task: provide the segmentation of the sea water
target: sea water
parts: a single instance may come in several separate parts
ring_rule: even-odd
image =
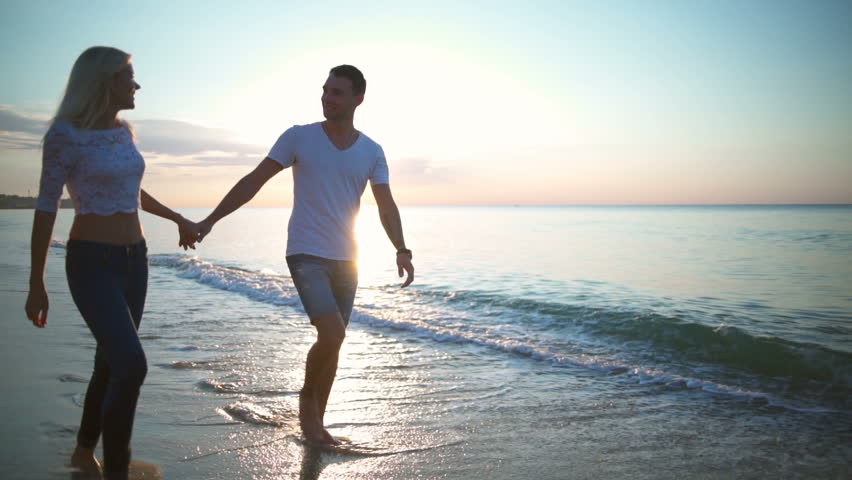
[[[849,478],[852,441],[852,206],[540,207],[414,207],[401,209],[407,244],[413,250],[417,276],[412,287],[400,290],[393,248],[383,232],[374,208],[365,205],[358,222],[360,286],[325,421],[331,433],[346,440],[342,449],[318,449],[302,443],[296,412],[306,353],[315,338],[284,264],[288,208],[245,208],[220,222],[196,250],[179,250],[174,224],[143,214],[151,268],[148,301],[140,332],[149,359],[149,374],[141,395],[134,437],[134,456],[162,465],[167,478],[554,478]],[[69,300],[62,262],[71,211],[60,212],[48,265],[52,310],[64,312],[61,322],[31,336],[63,363],[40,367],[56,385],[53,402],[68,413],[53,414],[34,408],[28,421],[58,453],[71,448],[91,363],[93,340]],[[4,253],[0,253],[6,303],[25,297],[31,212],[0,212]],[[21,305],[8,305],[6,322],[24,323]],[[201,219],[209,209],[181,209],[188,218]],[[27,470],[25,455],[7,469]],[[14,390],[17,376],[7,375],[6,390]],[[61,479],[63,473],[50,465],[41,467]]]

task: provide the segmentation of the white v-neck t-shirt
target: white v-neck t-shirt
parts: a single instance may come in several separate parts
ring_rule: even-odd
[[[291,127],[282,134],[270,150],[268,157],[285,167],[292,167],[294,182],[294,203],[288,227],[288,238],[286,255],[307,254],[334,260],[355,260],[357,256],[357,245],[354,232],[355,222],[360,206],[360,200],[369,179],[371,185],[389,184],[388,166],[382,147],[361,132],[354,144],[345,150],[338,149],[328,137],[321,123],[317,123]]]

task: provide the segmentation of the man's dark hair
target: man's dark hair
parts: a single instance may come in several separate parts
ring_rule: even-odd
[[[349,79],[353,86],[353,93],[356,95],[361,95],[365,93],[366,87],[366,81],[361,71],[357,68],[351,65],[340,65],[330,69],[330,74],[339,77],[343,77]]]

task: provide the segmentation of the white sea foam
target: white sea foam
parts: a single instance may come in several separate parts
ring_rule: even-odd
[[[295,421],[295,413],[282,409],[273,409],[248,401],[239,401],[218,409],[218,412],[226,418],[231,420],[258,425],[284,426]]]
[[[227,382],[221,382],[213,379],[209,379],[199,382],[198,386],[202,388],[202,389],[209,390],[219,393],[237,393],[239,390],[239,385],[235,383]]]
[[[254,272],[221,266],[192,257],[181,255],[161,254],[163,255],[152,255],[149,260],[151,266],[163,267],[177,270],[179,277],[192,279],[202,284],[219,289],[238,293],[254,300],[277,305],[286,305],[300,308],[301,305],[296,291],[289,277],[275,274]]]
[[[650,367],[633,365],[605,355],[587,354],[568,354],[548,349],[537,344],[534,338],[509,338],[498,328],[478,329],[452,316],[458,314],[445,304],[409,306],[404,314],[389,301],[387,305],[375,305],[382,308],[355,309],[351,317],[351,322],[377,328],[404,331],[423,339],[441,343],[470,344],[539,361],[551,363],[554,367],[590,369],[613,377],[620,377],[638,385],[657,385],[694,390],[698,389],[714,394],[728,395],[751,401],[757,400],[784,407],[797,408],[765,393],[750,391],[704,379],[681,376]],[[239,294],[257,301],[301,309],[298,295],[289,277],[268,273],[254,272],[223,266],[182,255],[152,255],[150,261],[152,266],[176,270],[178,276],[194,280],[202,284]],[[216,391],[229,391],[220,387],[212,386]]]

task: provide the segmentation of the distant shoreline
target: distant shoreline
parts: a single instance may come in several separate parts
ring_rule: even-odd
[[[38,198],[13,195],[0,194],[0,209],[34,209]],[[62,199],[60,202],[60,208],[72,208],[73,205],[70,199]]]
[[[696,204],[638,204],[506,204],[484,205],[465,205],[461,204],[447,205],[407,205],[401,204],[400,207],[416,208],[447,207],[476,208],[504,208],[508,207],[525,208],[638,208],[661,207],[675,208],[682,207],[705,207],[709,208],[730,207],[751,207],[755,208],[790,207],[852,207],[852,203],[718,203]],[[38,198],[24,196],[0,194],[0,209],[34,209]],[[70,198],[60,200],[60,208],[73,208],[73,204]],[[293,208],[289,205],[269,206],[261,206],[247,205],[246,208]],[[214,208],[214,206],[203,206],[185,207],[176,205],[177,208]]]

